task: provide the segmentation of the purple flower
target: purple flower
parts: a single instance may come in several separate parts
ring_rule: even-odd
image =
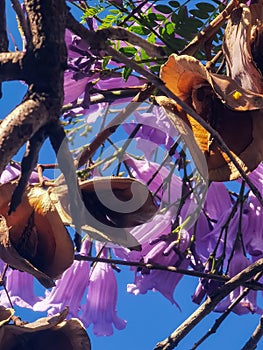
[[[140,180],[146,184],[148,183],[148,187],[153,193],[157,192],[157,196],[161,197],[164,202],[168,203],[175,203],[181,198],[182,190],[182,183],[181,179],[172,173],[169,169],[164,166],[160,168],[160,166],[158,163],[152,162],[145,160],[138,160],[127,155],[125,155],[125,162],[128,166],[132,168],[131,172],[136,178]]]
[[[263,194],[263,163],[261,163],[255,170],[248,175],[248,176],[251,181],[257,188],[261,194],[262,196]]]
[[[2,173],[0,177],[0,183],[2,184],[7,183],[16,179],[19,178],[19,177],[21,173],[21,166],[17,163],[12,163],[12,165],[10,164],[7,165]],[[30,176],[29,181],[29,183],[34,184],[39,183],[39,176],[37,172],[38,171],[33,171]]]
[[[41,299],[34,294],[34,277],[28,273],[10,269],[7,273],[6,282],[6,289],[9,294],[12,304],[20,307],[31,308],[33,307],[34,303]],[[10,302],[4,289],[0,293],[0,304],[6,307],[10,307]]]
[[[183,254],[188,247],[189,247],[190,237],[187,231],[182,230],[180,237],[174,235],[164,238],[154,245],[153,245],[151,250],[145,255],[144,260],[145,263],[154,263],[166,266],[175,266],[186,270],[189,264],[189,260],[185,258]],[[183,276],[183,275],[161,270],[151,270],[143,269],[139,272],[135,272],[135,279],[133,284],[127,284],[127,291],[135,295],[140,294],[145,294],[149,290],[158,291],[166,297],[172,304],[176,303],[173,297],[174,290],[177,285]],[[174,241],[178,238],[178,242]]]
[[[262,310],[257,305],[256,301],[257,291],[250,291],[247,296],[246,296],[233,308],[233,312],[239,314],[245,314],[250,312],[253,313],[262,313]],[[233,257],[230,263],[229,272],[229,276],[232,277],[234,276],[250,265],[250,261],[246,258],[240,244],[236,249]],[[241,286],[230,293],[223,301],[219,303],[215,309],[215,311],[222,312],[229,307],[230,304],[244,291],[244,287]]]
[[[77,317],[80,310],[81,301],[85,291],[88,286],[89,266],[89,261],[74,261],[72,265],[64,272],[60,280],[57,281],[57,285],[51,291],[47,291],[46,296],[43,300],[36,303],[33,308],[34,311],[44,311],[48,310],[48,315],[53,315],[63,310],[67,305],[69,308],[69,315],[72,317]],[[89,251],[90,247],[90,242],[87,238],[83,243],[81,248],[80,255],[87,255]]]
[[[232,207],[231,199],[228,191],[226,187],[223,183],[216,182],[212,182],[209,187],[207,192],[205,204],[204,202],[204,209],[210,219],[214,220],[218,220],[218,219],[222,214],[224,211]]]
[[[252,256],[252,260],[255,261],[262,257],[263,253],[263,228],[262,224],[263,210],[256,197],[251,195],[250,200],[248,207],[248,215],[249,219],[248,228],[249,228],[244,236],[244,240],[247,252]]]
[[[86,327],[93,323],[93,333],[98,336],[108,336],[113,334],[113,325],[120,330],[126,328],[126,322],[117,316],[116,306],[117,302],[117,281],[113,269],[109,264],[98,262],[93,267],[90,273],[88,293],[86,302],[82,307],[82,314],[80,318]],[[108,249],[104,248],[101,256],[103,257],[107,256]],[[96,246],[101,247],[101,243]]]
[[[203,210],[200,214],[195,226],[191,229],[191,233],[195,239],[195,244],[196,252],[199,256],[200,259],[204,262],[206,261],[213,250],[220,234],[220,230],[226,221],[231,211],[232,206],[230,196],[224,184],[220,183],[213,182],[209,186]],[[215,228],[216,232],[210,233]]]
[[[134,130],[138,123],[142,125],[140,129],[137,133],[135,137],[137,141],[137,148],[143,151],[147,159],[151,159],[156,149],[156,145],[164,145],[166,149],[170,149],[174,142],[174,137],[178,134],[177,131],[170,122],[162,108],[155,105],[151,113],[145,113],[141,114],[137,112],[134,113],[137,123],[127,123],[123,125],[125,131],[130,134]]]

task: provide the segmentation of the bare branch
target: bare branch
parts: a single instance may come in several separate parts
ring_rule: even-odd
[[[259,259],[258,261],[252,264],[248,267],[232,278],[201,305],[196,311],[175,330],[170,336],[161,342],[156,345],[155,350],[169,350],[174,349],[185,336],[205,317],[212,312],[216,305],[230,293],[230,292],[255,276],[256,274],[261,272],[263,267],[263,259]]]
[[[46,127],[43,127],[35,133],[31,139],[28,142],[26,151],[21,163],[21,176],[15,189],[12,195],[9,210],[9,214],[16,210],[16,209],[21,202],[22,196],[25,190],[29,180],[31,174],[33,170],[37,164],[38,156],[40,149],[44,142],[47,136]]]
[[[252,350],[257,348],[257,344],[262,337],[263,335],[263,316],[260,317],[259,323],[252,335],[248,341],[241,350]]]
[[[29,47],[31,46],[32,38],[31,32],[30,32],[28,24],[22,11],[21,5],[18,0],[10,0],[12,1],[12,5],[15,11],[21,28],[25,37],[28,48]]]
[[[127,107],[122,110],[103,130],[99,133],[91,144],[83,151],[79,160],[78,167],[80,167],[86,163],[92,156],[101,144],[106,141],[107,138],[116,131],[119,126],[138,108],[140,102],[142,102],[149,97],[152,92],[153,86],[147,86],[139,92],[134,98],[131,103],[128,104]]]
[[[4,53],[0,53],[0,80],[2,81],[19,80],[24,80],[25,77],[22,69],[23,65],[23,60],[25,56],[25,52],[2,52]]]
[[[4,119],[0,125],[0,172],[1,174],[5,166],[17,152],[27,140],[31,138],[35,132],[48,122],[49,118],[49,114],[44,104],[39,101],[27,100],[21,104],[17,107]]]
[[[146,268],[150,270],[158,270],[171,272],[185,275],[190,276],[202,278],[209,279],[217,281],[226,282],[230,280],[228,277],[221,275],[199,272],[201,271],[189,270],[181,269],[174,266],[167,266],[158,264],[150,263],[146,263],[138,261],[128,261],[116,259],[108,258],[104,258],[96,256],[97,257],[79,255],[75,255],[75,260],[80,261],[84,261],[101,262],[118,265],[138,267],[139,268]],[[252,289],[263,290],[263,285],[254,283],[254,279],[252,282],[245,282],[240,285],[248,287]]]
[[[162,58],[163,57],[167,57],[167,54],[165,52],[165,47],[159,45],[155,45],[150,43],[144,39],[131,32],[124,28],[116,26],[117,27],[112,27],[101,29],[97,31],[98,35],[102,34],[106,36],[106,38],[116,40],[121,40],[126,41],[133,45],[138,46],[144,49],[149,56],[154,57]]]
[[[205,28],[182,50],[180,54],[184,54],[192,56],[203,46],[205,45],[205,43],[212,39],[233,10],[233,9],[237,7],[240,1],[238,0],[231,0],[224,10]]]
[[[5,0],[0,0],[0,52],[4,52],[8,51],[8,39],[6,29],[6,21],[5,4]]]
[[[214,324],[202,338],[194,344],[194,345],[191,349],[191,350],[195,350],[200,345],[211,335],[214,334],[223,322],[230,314],[235,306],[249,293],[250,289],[248,288],[244,288],[244,290],[242,292],[229,306],[215,322]],[[253,280],[254,281],[258,281],[261,276],[262,276],[262,272],[258,274],[257,275]]]

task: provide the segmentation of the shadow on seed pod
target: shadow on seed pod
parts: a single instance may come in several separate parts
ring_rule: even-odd
[[[23,196],[21,203],[14,212],[8,215],[9,204],[11,199],[12,194],[16,186],[15,182],[0,185],[0,209],[2,229],[1,249],[0,254],[2,259],[11,266],[20,270],[29,272],[37,277],[41,283],[45,285],[49,284],[54,285],[50,280],[59,278],[64,271],[72,264],[74,257],[74,248],[70,237],[53,204],[50,199],[48,192],[39,187],[29,186]],[[46,274],[46,282],[41,277],[45,278],[42,274]]]
[[[0,338],[1,348],[8,350],[29,350],[27,349],[36,350],[56,350],[60,349],[67,350],[90,350],[91,347],[89,338],[82,323],[77,319],[73,319],[65,320],[68,312],[66,308],[64,311],[53,316],[41,318],[34,322],[20,325],[10,324],[5,324],[0,327]]]

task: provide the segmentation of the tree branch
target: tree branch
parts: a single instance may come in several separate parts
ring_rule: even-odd
[[[250,350],[255,349],[257,348],[257,344],[262,337],[263,335],[263,316],[260,317],[259,323],[255,330],[250,338],[241,350]]]
[[[49,114],[44,104],[37,100],[26,100],[17,107],[4,119],[0,125],[0,172],[1,174],[5,166],[23,145],[26,141],[32,137],[35,132],[48,122],[49,118]]]
[[[155,350],[169,350],[174,349],[185,336],[205,317],[211,312],[212,312],[216,305],[223,299],[231,292],[245,282],[252,278],[258,273],[262,271],[263,267],[263,259],[259,259],[258,261],[248,267],[232,278],[201,305],[196,311],[175,330],[170,336],[161,342],[158,343],[154,349]]]
[[[8,39],[6,29],[6,19],[5,4],[5,0],[0,0],[0,52],[4,52],[8,51]]]
[[[24,63],[23,62],[25,56],[25,52],[2,52],[4,53],[0,53],[0,80],[2,81],[19,80],[25,80],[25,76],[22,68]]]
[[[28,24],[22,11],[21,5],[18,0],[11,0],[12,2],[13,9],[15,10],[19,23],[20,26],[22,30],[26,40],[27,47],[31,47],[32,39],[32,35],[30,30],[29,29]]]
[[[192,56],[207,42],[213,38],[227,18],[231,13],[238,5],[239,4],[239,0],[231,0],[224,10],[205,28],[196,36],[194,38],[181,52],[180,54],[183,54]]]
[[[147,41],[124,28],[116,26],[117,27],[112,27],[101,29],[96,32],[99,36],[102,34],[104,38],[104,36],[109,39],[126,41],[133,45],[138,46],[144,49],[147,54],[152,57],[163,58],[168,56],[165,52],[165,47],[158,45],[152,44]]]
[[[21,163],[21,175],[19,179],[18,184],[13,193],[12,196],[9,208],[9,214],[16,210],[16,209],[21,202],[22,197],[28,183],[31,174],[35,167],[36,167],[38,158],[39,152],[47,136],[46,128],[44,127],[38,130],[28,142],[26,151]]]

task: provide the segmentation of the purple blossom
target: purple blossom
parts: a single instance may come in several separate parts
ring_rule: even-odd
[[[126,321],[125,321],[117,316],[116,306],[117,302],[117,281],[113,269],[109,264],[98,262],[93,267],[90,273],[88,294],[87,297],[86,302],[82,307],[82,314],[80,318],[86,327],[93,323],[93,333],[98,336],[108,336],[113,334],[113,325],[120,330],[126,328]],[[108,248],[104,248],[101,256],[106,257],[108,252]],[[97,244],[98,248],[101,247],[101,244]]]
[[[0,177],[0,183],[2,184],[7,183],[16,179],[19,178],[19,177],[21,173],[21,168],[20,164],[16,163],[11,163],[13,164],[8,164],[5,168]],[[38,172],[34,170],[31,174],[29,179],[29,183],[34,184],[39,183],[39,177]]]
[[[134,130],[138,123],[142,125],[140,129],[137,133],[135,137],[137,141],[137,148],[143,151],[146,157],[149,161],[151,159],[156,149],[156,145],[163,145],[169,150],[174,142],[174,137],[178,134],[177,131],[170,122],[162,108],[154,105],[152,112],[143,113],[141,114],[137,112],[134,113],[137,123],[127,123],[123,125],[125,131],[129,134]]]
[[[175,203],[181,198],[182,190],[182,183],[181,179],[174,174],[167,168],[164,166],[160,168],[160,165],[157,163],[145,160],[138,160],[130,156],[125,155],[125,162],[128,166],[132,168],[131,172],[136,178],[140,180],[146,184],[148,183],[148,187],[153,193],[157,192],[157,196],[159,196],[167,203]]]
[[[248,226],[249,228],[244,237],[245,244],[247,252],[252,256],[253,261],[257,260],[263,256],[263,232],[262,219],[263,215],[262,210],[263,210],[256,197],[251,195],[250,200],[248,207],[248,215],[249,219]]]
[[[80,310],[80,304],[86,289],[88,286],[89,278],[88,280],[89,272],[89,262],[85,261],[74,261],[72,265],[64,272],[60,280],[57,281],[57,285],[50,291],[47,291],[44,299],[36,303],[33,308],[34,311],[44,311],[48,310],[48,315],[53,315],[63,310],[67,305],[69,308],[69,315],[72,317],[77,317]],[[87,238],[83,243],[81,248],[80,255],[88,255],[90,247],[90,242]]]
[[[35,303],[41,299],[34,294],[34,277],[28,273],[10,269],[7,273],[6,282],[6,289],[9,294],[12,304],[21,307],[28,308],[32,308]],[[10,307],[10,303],[5,290],[1,290],[0,295],[0,304],[6,307]]]
[[[250,291],[247,296],[246,296],[233,308],[233,312],[239,314],[245,314],[250,312],[253,313],[262,313],[262,310],[257,305],[256,301],[257,291]],[[246,258],[240,244],[236,249],[233,257],[230,263],[229,272],[229,276],[232,277],[234,276],[250,265],[250,261]],[[229,307],[230,304],[235,301],[236,298],[244,291],[244,287],[241,286],[233,291],[221,302],[216,307],[215,311],[222,312]]]
[[[127,284],[127,291],[135,295],[140,294],[145,294],[149,290],[158,291],[166,297],[172,304],[176,303],[173,297],[174,290],[177,285],[183,276],[182,275],[160,270],[148,270],[142,269],[142,271],[135,273],[134,284]],[[154,263],[166,266],[175,266],[186,270],[189,264],[189,260],[183,257],[183,254],[189,246],[190,238],[188,232],[183,230],[177,244],[175,244],[176,235],[170,235],[169,238],[165,238],[152,246],[152,249],[145,255],[144,260],[145,263]],[[178,252],[182,252],[181,256]],[[172,248],[176,247],[176,249]]]

